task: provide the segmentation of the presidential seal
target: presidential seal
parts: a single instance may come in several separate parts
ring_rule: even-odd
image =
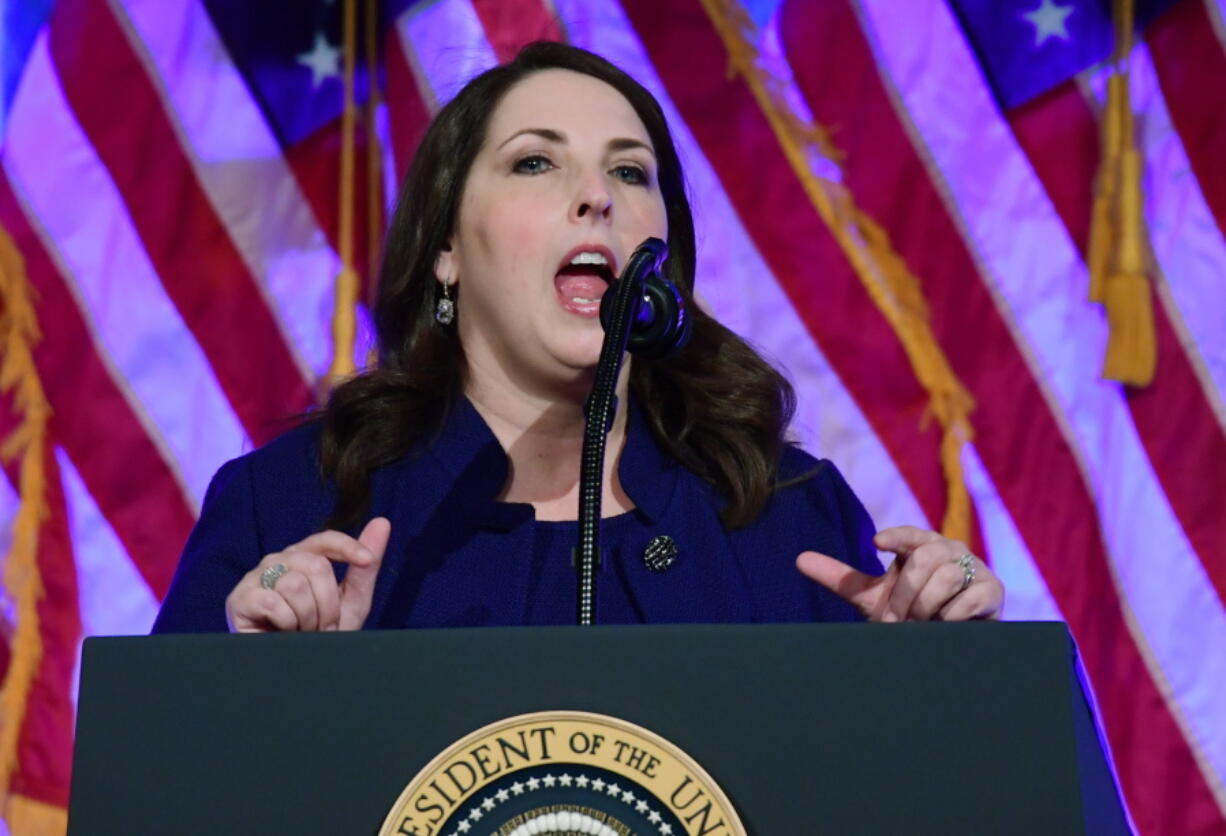
[[[707,773],[677,746],[645,729],[614,717],[577,711],[552,711],[520,715],[485,726],[456,742],[423,768],[403,791],[383,823],[379,836],[665,836],[745,836],[745,830],[728,799]]]

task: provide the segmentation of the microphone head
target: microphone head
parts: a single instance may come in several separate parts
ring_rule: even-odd
[[[643,288],[643,298],[628,341],[628,350],[638,356],[653,360],[667,357],[680,350],[688,342],[692,328],[692,323],[686,312],[684,302],[678,289],[674,284],[658,274],[652,274],[645,282]]]
[[[641,284],[642,295],[633,318],[627,348],[630,352],[648,359],[661,359],[681,349],[688,341],[692,328],[691,320],[686,314],[684,301],[677,287],[662,276],[660,271],[668,253],[667,245],[660,239],[648,238],[634,251],[618,281],[631,281]],[[611,314],[611,302],[614,295],[611,287],[603,296],[600,308],[601,325],[607,328]]]

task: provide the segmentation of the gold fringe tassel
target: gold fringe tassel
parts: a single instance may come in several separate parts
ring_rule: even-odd
[[[1101,135],[1102,159],[1096,181],[1087,259],[1090,276],[1090,300],[1104,305],[1108,317],[1109,334],[1102,374],[1104,378],[1142,387],[1152,382],[1156,365],[1156,344],[1154,318],[1148,273],[1151,262],[1143,216],[1142,161],[1135,142],[1134,121],[1129,94],[1128,64],[1133,44],[1134,18],[1132,0],[1114,0],[1115,48]]]
[[[51,412],[33,360],[32,347],[41,337],[25,274],[24,261],[8,234],[0,229],[0,346],[0,392],[9,393],[21,420],[0,446],[0,459],[6,462],[19,460],[19,508],[13,525],[12,540],[3,571],[4,588],[15,609],[16,624],[10,640],[10,660],[0,692],[0,798],[6,818],[14,808],[14,797],[9,794],[11,778],[18,766],[18,746],[32,685],[43,654],[37,604],[44,594],[37,561],[40,526],[47,517],[45,459],[47,425]],[[16,827],[10,819],[14,833],[36,832]]]
[[[342,118],[342,139],[339,194],[338,240],[341,269],[335,283],[332,325],[333,348],[331,362],[322,386],[321,397],[326,397],[332,388],[353,374],[355,370],[353,356],[356,333],[356,304],[360,287],[353,256],[355,245],[353,229],[356,108],[355,85],[357,0],[344,0],[343,17],[344,104]]]
[[[10,832],[16,836],[64,836],[67,829],[67,811],[62,808],[17,795],[9,795],[6,800],[3,813]]]
[[[962,447],[973,435],[969,416],[974,407],[974,399],[958,379],[931,330],[920,283],[894,249],[885,230],[857,206],[845,186],[814,174],[812,158],[815,154],[836,165],[840,159],[825,131],[798,118],[786,102],[781,83],[761,66],[756,46],[757,29],[736,0],[702,0],[703,5],[731,57],[730,74],[740,74],[749,86],[812,203],[845,254],[876,305],[882,311],[901,342],[916,375],[929,397],[928,414],[936,418],[942,429],[940,458],[947,487],[946,512],[941,526],[943,535],[966,542],[970,535],[970,503],[960,458]]]

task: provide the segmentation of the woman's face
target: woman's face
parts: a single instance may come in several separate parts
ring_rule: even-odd
[[[528,394],[545,394],[576,383],[597,361],[603,334],[598,315],[600,297],[634,250],[648,236],[667,238],[667,215],[657,183],[656,157],[647,131],[628,101],[617,90],[590,76],[565,70],[546,70],[525,78],[508,92],[490,118],[486,139],[470,170],[449,249],[440,254],[435,268],[440,280],[454,280],[459,290],[457,310],[459,333],[472,376],[488,380],[491,373]]]

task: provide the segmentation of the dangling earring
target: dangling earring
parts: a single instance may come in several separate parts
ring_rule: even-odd
[[[437,300],[436,307],[435,318],[438,323],[445,326],[450,324],[454,321],[455,315],[455,304],[451,296],[451,285],[446,282],[442,282],[442,296]]]

